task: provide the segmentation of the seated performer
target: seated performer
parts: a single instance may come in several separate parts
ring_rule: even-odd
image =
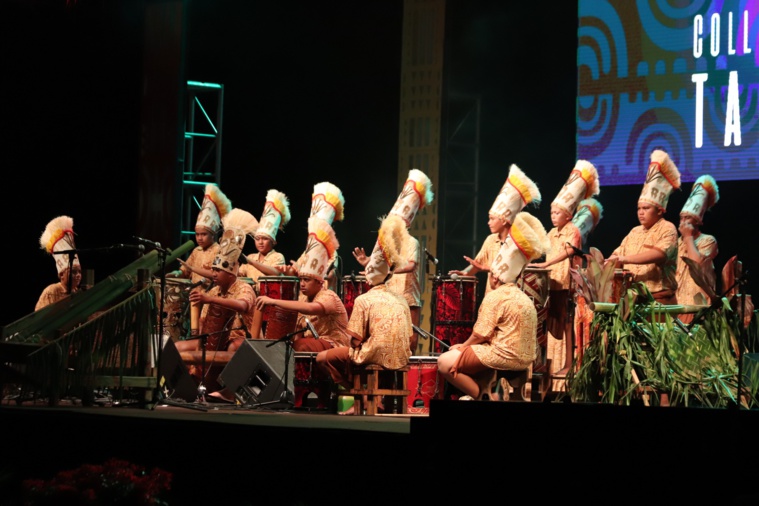
[[[692,277],[688,266],[682,258],[688,258],[697,263],[701,268],[705,279],[710,281],[712,291],[716,291],[716,275],[713,261],[719,252],[716,237],[700,232],[705,212],[718,202],[719,196],[717,182],[709,175],[703,175],[695,181],[689,197],[682,209],[680,215],[677,269],[676,273],[677,285],[677,303],[685,305],[710,305],[712,301],[705,291],[699,287]],[[694,315],[690,313],[680,315],[679,319],[685,323],[690,323],[693,319]]]
[[[544,255],[550,246],[545,230],[536,217],[522,211],[516,216],[508,236],[490,267],[489,281],[492,287],[481,303],[471,336],[464,343],[456,344],[438,357],[438,370],[445,379],[464,394],[459,400],[483,399],[486,394],[491,400],[499,399],[501,394],[494,390],[495,370],[522,370],[531,367],[537,355],[537,313],[534,303],[515,283],[527,262]]]
[[[407,301],[410,308],[413,325],[419,326],[421,318],[421,285],[419,277],[419,266],[421,262],[421,249],[418,239],[406,233],[406,242],[402,243],[401,255],[405,262],[405,266],[396,268],[393,275],[387,283],[389,289],[402,295]],[[409,229],[419,210],[432,203],[434,197],[431,180],[421,171],[417,169],[412,169],[404,186],[389,214],[400,216]],[[369,260],[363,248],[354,248],[353,255],[360,264],[365,267]],[[417,351],[418,337],[415,332],[410,343],[412,354]]]
[[[296,328],[306,328],[306,318],[310,321],[318,335],[314,336],[308,331],[294,336],[292,346],[295,351],[304,352],[318,352],[340,346],[348,346],[350,338],[347,331],[348,321],[347,310],[336,292],[327,288],[323,280],[328,267],[334,259],[339,245],[331,227],[325,220],[313,215],[308,221],[309,235],[307,246],[305,251],[298,261],[298,270],[301,294],[298,301],[277,299],[265,296],[259,296],[256,301],[256,307],[260,312],[269,305],[292,311],[298,311],[298,315]]]
[[[646,180],[638,201],[637,213],[640,224],[632,229],[606,261],[615,263],[618,268],[628,269],[632,273],[634,282],[643,282],[656,300],[662,304],[677,304],[676,293],[677,284],[676,280],[677,228],[663,217],[671,192],[680,187],[680,173],[668,154],[661,150],[654,150],[651,155],[651,159]]]
[[[289,202],[285,194],[273,189],[268,191],[264,210],[256,231],[253,236],[257,253],[247,255],[245,264],[240,265],[239,276],[250,278],[257,282],[259,277],[280,275],[282,273],[276,268],[286,264],[284,255],[274,249],[277,243],[277,232],[283,230],[290,220]]]
[[[203,290],[190,292],[190,302],[201,306],[199,326],[199,337],[205,340],[207,353],[218,351],[236,351],[248,335],[252,325],[255,306],[255,294],[251,285],[241,280],[237,276],[246,235],[253,232],[257,223],[254,217],[245,211],[233,208],[223,219],[224,231],[219,242],[219,251],[212,264],[214,286],[207,293]],[[193,365],[189,370],[198,380],[215,389],[220,387],[215,379],[221,368],[208,368],[208,380],[199,376],[199,369]],[[201,350],[201,339],[194,338],[189,340],[177,341],[176,346],[179,352]],[[231,394],[225,397],[231,399]]]
[[[462,270],[450,270],[448,275],[473,276],[482,271],[489,271],[490,265],[497,255],[509,232],[509,228],[513,222],[515,216],[528,204],[540,205],[541,196],[536,184],[525,175],[516,165],[512,164],[507,179],[496,198],[488,214],[488,226],[491,232],[486,238],[480,250],[474,259],[464,256],[464,258],[470,265]],[[489,282],[485,287],[485,294],[492,289]]]
[[[551,362],[551,374],[562,375],[570,366],[573,359],[572,326],[568,309],[570,301],[570,275],[571,259],[582,246],[581,232],[572,221],[579,202],[599,193],[600,189],[596,168],[587,160],[578,160],[567,181],[561,189],[551,205],[551,219],[553,227],[548,233],[551,247],[545,261],[529,265],[541,269],[549,269],[549,292],[550,302],[546,319],[547,329],[547,357]]]
[[[377,364],[390,369],[397,369],[407,365],[411,354],[409,342],[414,331],[411,321],[410,309],[405,299],[387,287],[386,282],[393,274],[393,269],[402,263],[400,250],[404,240],[403,235],[408,233],[404,222],[398,215],[390,215],[383,220],[378,235],[378,239],[366,268],[365,275],[370,287],[368,291],[356,297],[352,313],[348,324],[348,332],[350,336],[350,346],[332,348],[318,353],[316,357],[317,365],[327,372],[336,384],[349,389],[352,385],[351,369],[353,364]]]
[[[39,240],[41,248],[53,256],[58,274],[58,282],[48,285],[42,292],[35,306],[35,311],[59,301],[73,293],[78,292],[82,277],[82,271],[78,255],[74,253],[71,259],[68,253],[60,254],[54,253],[75,250],[73,227],[73,218],[66,216],[59,216],[48,223]]]

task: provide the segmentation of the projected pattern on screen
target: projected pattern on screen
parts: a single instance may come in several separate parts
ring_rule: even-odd
[[[684,183],[707,173],[719,180],[759,179],[759,135],[757,105],[759,98],[759,0],[729,1],[707,0],[675,3],[664,0],[579,0],[578,57],[577,147],[578,158],[593,161],[604,185],[639,184],[644,180],[651,152],[657,148],[667,151],[678,166]]]

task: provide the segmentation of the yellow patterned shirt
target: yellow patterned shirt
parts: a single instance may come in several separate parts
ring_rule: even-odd
[[[550,241],[550,249],[545,261],[549,261],[565,252],[567,242],[579,249],[582,245],[582,239],[580,231],[574,223],[568,222],[560,230],[556,227],[552,228],[548,233],[548,237]],[[562,261],[549,266],[550,290],[568,290],[570,286],[570,256]]]
[[[69,295],[62,284],[59,282],[47,286],[43,291],[38,300],[35,307],[35,311],[52,304],[56,303]]]
[[[332,343],[333,347],[350,346],[350,336],[347,331],[348,325],[348,318],[346,309],[343,302],[335,292],[326,288],[322,288],[315,296],[312,302],[320,304],[324,309],[327,314],[319,316],[298,314],[296,329],[305,327],[305,318],[309,319],[318,334],[318,338]],[[307,297],[301,293],[299,301],[307,302]]]
[[[252,285],[240,280],[235,280],[226,293],[222,295],[220,286],[214,286],[208,291],[209,296],[243,300],[248,304],[248,311],[239,313],[227,308],[212,304],[204,304],[201,312],[200,323],[200,333],[216,332],[226,329],[238,329],[229,332],[229,341],[237,339],[245,339],[246,335],[245,330],[239,328],[243,325],[250,331],[253,326],[253,318],[255,310],[255,296]]]
[[[262,257],[260,253],[248,255],[247,258],[265,265],[272,266],[285,265],[285,258],[283,254],[272,249],[266,256]],[[257,282],[258,278],[264,275],[264,274],[252,265],[244,263],[239,266],[238,276],[250,278]]]
[[[490,368],[502,370],[519,370],[528,368],[536,358],[537,348],[537,311],[531,299],[513,283],[501,285],[484,296],[473,328],[474,332],[489,339],[486,343],[472,345],[471,348],[482,363]]]
[[[504,241],[501,241],[498,234],[491,234],[486,237],[480,250],[477,254],[474,260],[484,266],[489,270],[490,266],[495,258],[496,258]],[[485,285],[485,294],[489,293],[492,289],[488,280],[486,278]]]
[[[354,305],[348,325],[348,331],[364,339],[359,347],[350,350],[350,358],[354,364],[372,363],[391,369],[397,369],[407,365],[411,356],[410,340],[413,330],[409,306],[403,297],[391,291],[385,284],[375,286],[355,299]]]
[[[415,262],[417,266],[415,272],[406,272],[398,274],[394,274],[386,283],[389,289],[403,296],[411,307],[421,307],[421,289],[418,272],[421,264],[420,259],[420,251],[419,242],[415,237],[411,237],[408,246],[408,251],[403,251],[402,254],[409,261]]]
[[[711,304],[711,300],[702,289],[698,286],[690,275],[688,266],[680,257],[687,256],[686,249],[681,236],[678,240],[678,248],[677,271],[676,275],[677,283],[677,300],[678,304],[685,304],[692,305],[697,303],[695,298],[698,293],[702,294],[707,304]],[[695,240],[695,244],[699,253],[705,258],[701,264],[706,273],[716,282],[716,278],[715,269],[713,261],[716,257],[718,253],[717,241],[713,236],[701,233]],[[717,289],[713,285],[712,290]]]
[[[625,264],[624,268],[632,272],[634,281],[643,282],[652,293],[668,290],[676,291],[677,287],[676,274],[677,256],[677,244],[678,234],[675,225],[662,218],[647,230],[641,225],[634,227],[624,239],[619,247],[613,251],[612,256],[627,256],[639,253],[650,248],[654,248],[665,253],[666,257],[664,264],[660,265],[654,263],[646,264]]]
[[[198,267],[211,270],[213,261],[219,251],[220,247],[218,243],[213,243],[208,249],[204,250],[199,246],[195,247],[192,251],[186,262],[193,267]],[[181,278],[190,279],[192,283],[196,283],[201,280],[203,276],[192,271],[191,271],[189,267],[180,264]]]

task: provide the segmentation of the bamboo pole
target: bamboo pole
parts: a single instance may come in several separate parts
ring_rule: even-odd
[[[639,304],[638,312],[649,312],[675,314],[683,314],[696,313],[703,309],[709,308],[711,306],[705,305],[664,305],[658,304],[654,307],[646,306],[648,305]],[[592,302],[587,305],[593,312],[610,313],[617,309],[618,304],[614,303],[596,302]]]

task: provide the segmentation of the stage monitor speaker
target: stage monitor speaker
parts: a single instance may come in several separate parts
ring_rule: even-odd
[[[189,373],[185,363],[182,360],[180,354],[171,338],[168,338],[162,349],[159,368],[159,385],[162,390],[166,391],[168,398],[179,398],[189,402],[194,402],[198,396],[198,386],[196,381]]]
[[[264,339],[247,339],[235,353],[218,377],[219,383],[234,393],[236,399],[241,403],[248,406],[259,405],[266,403],[276,404],[280,402],[291,405],[294,397],[293,378],[295,372],[294,353],[288,347],[288,343]]]

